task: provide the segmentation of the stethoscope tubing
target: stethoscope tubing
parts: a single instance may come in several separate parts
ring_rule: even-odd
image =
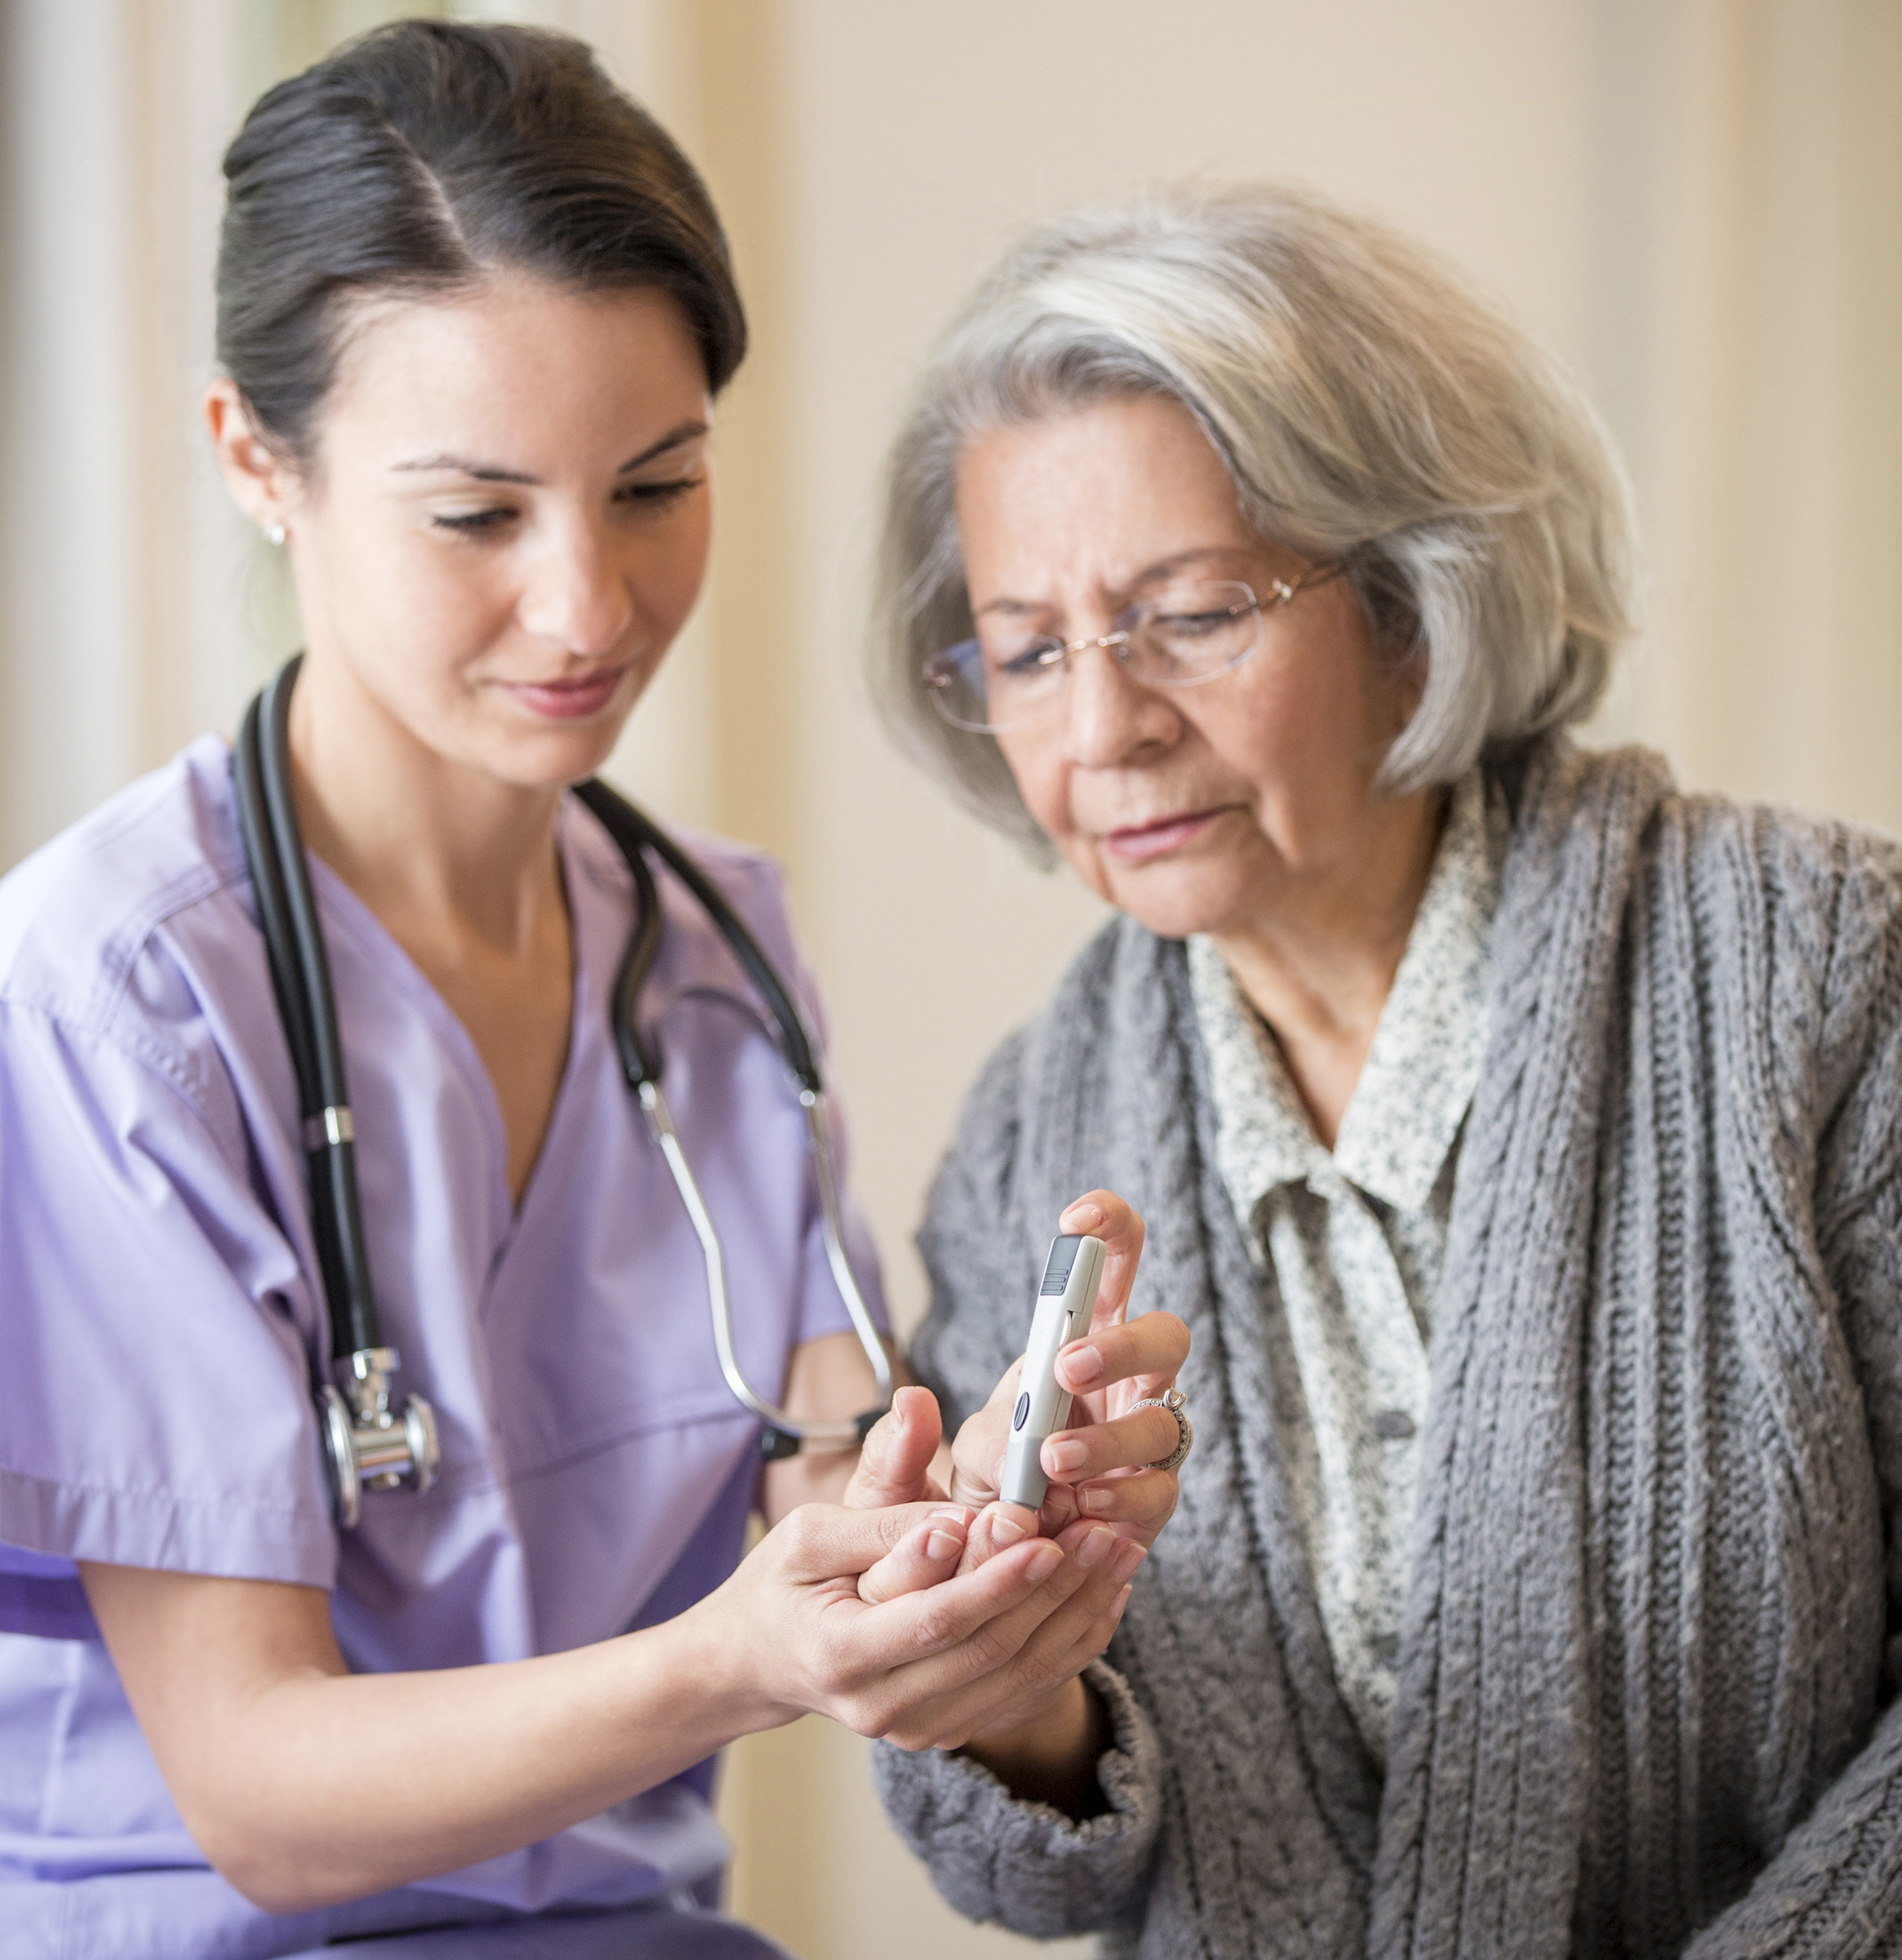
[[[635,884],[637,923],[616,976],[613,1020],[618,1054],[701,1245],[717,1358],[730,1389],[741,1404],[768,1424],[764,1446],[769,1456],[792,1453],[801,1443],[837,1448],[855,1447],[889,1402],[895,1387],[889,1354],[854,1275],[844,1243],[843,1212],[825,1091],[809,1034],[796,1002],[745,925],[716,888],[667,833],[597,778],[578,784],[575,793],[619,847]],[[701,906],[764,1001],[773,1020],[806,1124],[829,1264],[878,1386],[879,1404],[857,1417],[831,1422],[803,1423],[755,1392],[740,1368],[733,1343],[722,1250],[717,1233],[660,1085],[663,1059],[657,1046],[641,1032],[638,1017],[639,994],[660,949],[660,909],[657,888],[644,854],[650,849],[662,859]]]
[[[597,778],[578,784],[574,793],[615,841],[635,880],[640,917],[616,977],[615,1032],[633,1045],[631,1056],[625,1044],[622,1051],[631,1085],[661,1071],[659,1055],[640,1037],[636,1010],[639,991],[657,956],[661,924],[657,887],[644,861],[644,851],[651,849],[680,880],[717,929],[765,1004],[778,1029],[784,1058],[803,1090],[822,1093],[821,1078],[803,1016],[752,934],[717,889],[666,832]]]
[[[333,1362],[382,1346],[354,1163],[354,1127],[329,967],[289,781],[288,736],[290,702],[301,656],[292,658],[246,709],[236,749],[239,808],[275,994],[298,1084],[302,1134],[311,1181],[313,1232],[328,1308]]]
[[[739,916],[689,856],[657,824],[596,779],[575,791],[615,844],[635,883],[636,920],[613,987],[612,1020],[617,1054],[702,1247],[716,1353],[724,1380],[739,1403],[766,1424],[761,1451],[770,1460],[809,1446],[854,1447],[890,1402],[894,1386],[890,1357],[853,1273],[844,1242],[843,1211],[825,1093],[811,1037],[796,1002]],[[747,1380],[735,1350],[722,1245],[660,1087],[663,1055],[638,1022],[639,994],[659,953],[664,921],[647,851],[657,854],[703,908],[768,1008],[806,1123],[829,1265],[879,1387],[878,1405],[849,1419],[805,1423],[757,1393]],[[327,956],[292,797],[288,717],[301,656],[294,657],[248,706],[234,753],[239,818],[275,998],[295,1074],[310,1184],[313,1228],[330,1337],[332,1365],[355,1414],[313,1367],[339,1522],[357,1522],[360,1481],[388,1484],[407,1477],[426,1490],[436,1476],[434,1418],[418,1396],[393,1408],[389,1386],[401,1358],[383,1344],[371,1281],[354,1157],[355,1130]],[[395,1439],[406,1423],[411,1440]]]

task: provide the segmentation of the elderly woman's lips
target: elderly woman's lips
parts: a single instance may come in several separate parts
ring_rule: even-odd
[[[1104,846],[1112,855],[1128,862],[1141,861],[1165,855],[1196,836],[1220,814],[1218,810],[1203,810],[1163,819],[1143,826],[1126,827],[1105,833]]]
[[[502,682],[509,695],[536,714],[551,719],[584,718],[599,712],[608,705],[627,670],[625,665],[584,676],[545,682]]]

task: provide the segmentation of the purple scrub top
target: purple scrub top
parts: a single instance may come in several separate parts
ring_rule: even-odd
[[[539,1160],[519,1210],[511,1203],[499,1106],[467,1032],[386,930],[326,864],[312,861],[346,1055],[372,1273],[386,1338],[402,1355],[399,1386],[431,1398],[441,1430],[442,1475],[430,1493],[366,1491],[361,1527],[339,1534],[329,1519],[309,1379],[311,1355],[326,1355],[294,1084],[242,858],[227,747],[209,737],[114,799],[0,881],[0,1955],[241,1956],[296,1954],[338,1936],[647,1904],[657,1935],[673,1902],[715,1885],[727,1850],[710,1811],[711,1764],[552,1838],[418,1887],[294,1918],[261,1914],[212,1871],[183,1828],[86,1609],[74,1558],[329,1588],[341,1650],[361,1672],[444,1667],[557,1652],[673,1616],[717,1585],[737,1564],[756,1481],[758,1422],[737,1405],[718,1371],[698,1241],[615,1057],[607,1001],[633,916],[632,883],[612,843],[572,798],[563,806],[559,842],[577,950],[571,1048]],[[801,1112],[756,1000],[705,915],[658,867],[666,932],[641,1011],[663,1048],[668,1098],[724,1245],[738,1352],[755,1389],[776,1396],[797,1344],[851,1325],[828,1267]],[[818,1009],[769,861],[720,839],[682,838],[753,931],[817,1027]],[[848,1242],[863,1288],[880,1312],[873,1249],[854,1211]],[[405,1766],[388,1763],[365,1786],[399,1802]]]

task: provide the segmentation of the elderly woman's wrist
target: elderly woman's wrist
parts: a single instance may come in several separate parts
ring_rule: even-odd
[[[1097,1778],[1097,1764],[1110,1742],[1111,1730],[1108,1713],[1096,1693],[1080,1677],[1076,1676],[1016,1722],[971,1739],[960,1752],[997,1775],[1014,1798],[1045,1803],[1079,1820],[1099,1814],[1108,1807]]]

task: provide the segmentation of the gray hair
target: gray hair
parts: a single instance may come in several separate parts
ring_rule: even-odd
[[[1241,511],[1258,531],[1309,558],[1342,562],[1381,644],[1426,661],[1420,703],[1384,760],[1381,786],[1395,793],[1456,779],[1481,755],[1584,718],[1600,698],[1617,642],[1632,632],[1633,548],[1628,486],[1606,431],[1572,380],[1446,264],[1394,231],[1302,190],[1256,186],[1153,191],[1124,207],[1062,218],[1033,231],[1003,259],[951,326],[927,368],[890,459],[875,597],[873,691],[903,744],[988,822],[1047,852],[992,737],[957,730],[934,714],[920,680],[924,663],[972,632],[954,507],[959,453],[975,434],[1131,395],[1173,398],[1197,418],[1233,479]]]

